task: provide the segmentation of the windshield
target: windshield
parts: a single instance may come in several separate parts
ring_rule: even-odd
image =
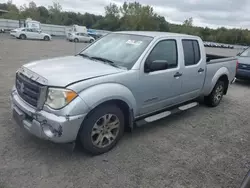
[[[248,48],[239,55],[241,56],[250,56],[250,48]]]
[[[135,35],[125,34],[112,33],[103,37],[87,48],[80,53],[86,55],[90,57],[96,57],[108,60],[112,62],[118,66],[125,67],[128,69],[131,69],[140,56],[152,40],[153,38],[151,37]]]

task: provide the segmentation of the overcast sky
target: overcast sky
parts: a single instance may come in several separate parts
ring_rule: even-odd
[[[248,13],[250,13],[250,0],[137,0],[139,3],[153,6],[155,11],[159,14],[165,17],[167,21],[174,23],[182,23],[186,18],[193,17],[194,21],[194,25],[201,26],[206,26],[215,28],[223,26],[228,27],[235,27],[250,28],[250,17]],[[85,13],[86,12],[97,14],[104,14],[104,7],[110,3],[115,3],[120,6],[125,0],[56,0],[63,6],[63,10],[70,11]],[[52,4],[52,0],[35,0],[34,2],[38,5],[48,6]],[[13,4],[14,3],[19,6],[24,4],[28,4],[31,0],[13,0]],[[0,2],[7,2],[7,0],[0,0]],[[134,0],[126,0],[129,2],[134,2]]]

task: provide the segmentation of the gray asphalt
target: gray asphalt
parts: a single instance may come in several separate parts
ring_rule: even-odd
[[[40,140],[23,131],[13,122],[10,111],[9,96],[10,90],[14,82],[15,71],[23,64],[34,60],[73,54],[86,44],[76,44],[61,40],[56,40],[48,42],[38,41],[22,41],[8,38],[0,37],[0,141],[0,188],[7,188],[84,188],[96,188],[100,187],[107,188],[136,188],[140,187],[145,188],[149,187],[160,188],[164,187],[177,188],[198,188],[202,187],[213,188],[232,188],[239,187],[241,181],[250,167],[250,161],[249,157],[250,151],[250,128],[249,124],[250,120],[249,112],[250,106],[250,82],[237,82],[229,88],[229,92],[217,108],[208,108],[202,104],[197,108],[145,126],[137,129],[132,133],[126,133],[120,143],[111,151],[100,156],[92,157],[84,153],[79,147],[72,153],[68,152],[63,146]],[[218,54],[236,55],[236,50],[212,49],[206,50],[213,50]]]

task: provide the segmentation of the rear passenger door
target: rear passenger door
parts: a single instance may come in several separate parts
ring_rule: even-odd
[[[33,31],[31,30],[33,29],[27,28],[25,34],[26,35],[28,39],[35,39],[35,36]]]
[[[41,35],[38,30],[39,29],[34,28],[32,29],[31,29],[33,34],[32,34],[34,39],[41,39]]]
[[[205,60],[202,59],[201,48],[200,48],[198,40],[188,39],[182,39],[183,53],[184,57],[183,70],[181,89],[181,95],[180,97],[182,102],[193,99],[199,96],[203,87],[205,76],[205,71],[206,65]]]

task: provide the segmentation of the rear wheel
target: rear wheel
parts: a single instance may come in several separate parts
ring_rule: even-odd
[[[95,41],[92,39],[91,38],[90,43],[93,43]]]
[[[47,36],[45,36],[44,39],[45,41],[49,41],[51,39]]]
[[[75,42],[79,42],[79,39],[75,38],[74,41]]]
[[[22,34],[19,36],[20,39],[25,40],[27,38],[26,35]]]
[[[204,100],[207,105],[211,107],[215,107],[218,106],[222,99],[224,94],[225,88],[225,82],[224,82],[220,80],[216,83],[216,84],[209,96],[204,97]]]
[[[107,105],[103,105],[96,108],[87,118],[83,123],[82,127],[79,133],[80,140],[82,144],[84,149],[91,154],[96,155],[104,153],[112,149],[117,143],[121,138],[124,132],[124,117],[123,113],[120,108],[112,104]]]

